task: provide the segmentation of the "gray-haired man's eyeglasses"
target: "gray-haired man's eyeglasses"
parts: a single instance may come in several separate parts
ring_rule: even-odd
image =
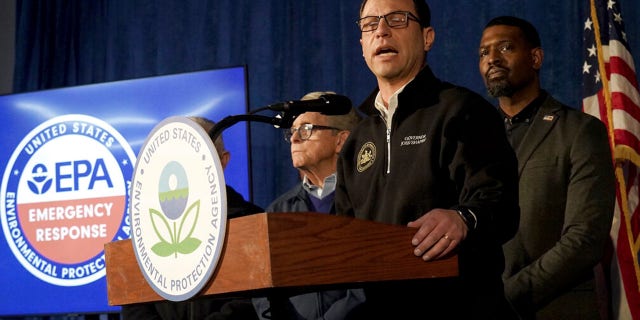
[[[284,129],[284,138],[287,142],[291,142],[291,138],[297,131],[301,140],[308,140],[311,136],[314,130],[342,130],[334,127],[319,125],[309,124],[304,124],[299,127],[295,128],[294,126],[289,129]]]

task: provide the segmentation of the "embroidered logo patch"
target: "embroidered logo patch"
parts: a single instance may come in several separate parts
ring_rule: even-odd
[[[357,172],[363,172],[373,165],[376,157],[376,149],[375,145],[371,142],[366,142],[361,148],[358,154],[357,161]]]
[[[422,144],[426,142],[426,133],[421,135],[405,136],[401,142],[400,146],[405,146]]]

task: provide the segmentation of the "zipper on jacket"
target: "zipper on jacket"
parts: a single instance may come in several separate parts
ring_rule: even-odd
[[[390,138],[391,130],[388,126],[386,130],[387,154],[387,174],[391,173],[390,172],[391,151],[391,147]]]

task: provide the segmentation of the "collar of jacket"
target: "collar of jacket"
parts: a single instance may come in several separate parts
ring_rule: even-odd
[[[427,64],[418,74],[405,88],[399,95],[398,100],[403,109],[410,107],[418,107],[421,105],[431,105],[436,103],[438,98],[438,94],[440,91],[440,87],[443,86],[443,82],[436,78],[429,66]],[[368,115],[378,115],[378,110],[374,107],[376,97],[379,91],[379,87],[376,87],[372,92],[359,107],[359,110]],[[421,101],[425,104],[408,103],[407,105],[406,101]]]

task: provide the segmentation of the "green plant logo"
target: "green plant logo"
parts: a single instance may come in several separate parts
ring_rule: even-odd
[[[182,165],[175,161],[170,161],[163,169],[159,178],[158,193],[159,200],[162,212],[150,207],[149,212],[154,231],[161,241],[152,246],[151,250],[160,257],[167,257],[173,254],[177,259],[178,253],[187,254],[194,252],[202,242],[192,236],[198,220],[200,205],[199,199],[193,203],[185,210],[187,206],[189,193],[189,184],[186,172]]]

